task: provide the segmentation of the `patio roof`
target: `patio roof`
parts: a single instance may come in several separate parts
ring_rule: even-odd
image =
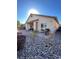
[[[35,19],[37,20],[33,20],[26,23],[31,23],[37,21],[39,21],[39,19]]]

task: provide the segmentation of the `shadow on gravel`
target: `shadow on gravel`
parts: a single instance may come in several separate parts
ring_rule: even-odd
[[[24,48],[25,40],[26,40],[26,36],[22,35],[17,35],[17,51],[19,51],[19,50]]]

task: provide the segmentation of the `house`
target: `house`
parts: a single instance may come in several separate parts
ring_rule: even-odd
[[[56,16],[48,16],[36,14],[30,14],[30,15],[27,20],[25,24],[26,30],[30,30],[28,29],[32,28],[36,31],[42,32],[41,31],[46,29],[50,29],[51,32],[55,31],[59,26],[59,24],[58,20]]]

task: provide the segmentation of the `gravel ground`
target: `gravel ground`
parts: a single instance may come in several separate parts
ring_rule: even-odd
[[[25,43],[23,49],[21,49],[18,51],[17,52],[17,59],[60,59],[61,53],[61,46],[60,48],[61,44],[60,46],[61,42],[61,36],[60,32],[56,32],[50,39],[42,33],[38,33],[26,32],[27,34],[26,33],[26,38]],[[24,33],[25,33],[25,32],[24,31]]]

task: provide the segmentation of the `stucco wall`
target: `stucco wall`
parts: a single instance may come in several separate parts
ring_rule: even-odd
[[[30,26],[30,25],[26,23],[25,26],[26,30],[29,30]]]
[[[34,15],[32,16],[30,16],[27,21],[27,22],[38,19],[41,17]]]
[[[53,21],[55,19],[51,18],[45,17],[40,17],[39,24],[39,30],[41,30],[41,25],[42,23],[46,23],[47,25],[46,29],[47,28],[49,28],[52,32],[54,30]]]
[[[55,21],[57,20],[53,20],[53,25],[55,29],[58,29],[59,28],[59,24]]]

